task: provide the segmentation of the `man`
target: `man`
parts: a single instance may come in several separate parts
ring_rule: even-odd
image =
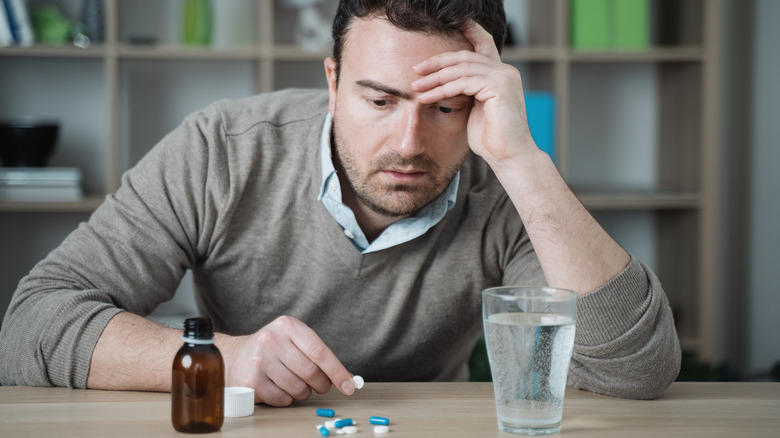
[[[191,116],[124,177],[121,188],[20,283],[0,333],[0,383],[169,391],[171,359],[181,343],[179,331],[162,327],[141,317],[172,296],[186,269],[192,269],[199,307],[221,330],[216,341],[226,360],[226,385],[255,387],[257,401],[284,406],[335,386],[345,394],[354,392],[351,371],[370,380],[454,380],[467,378],[467,358],[481,332],[480,290],[503,284],[547,284],[579,291],[578,326],[569,385],[623,397],[650,398],[659,395],[678,374],[680,353],[670,311],[659,282],[646,267],[623,251],[596,223],[568,189],[549,158],[535,146],[526,122],[521,77],[498,58],[506,26],[500,1],[423,2],[408,0],[361,1],[343,0],[334,21],[334,57],[324,61],[329,92],[289,91],[219,103]]]

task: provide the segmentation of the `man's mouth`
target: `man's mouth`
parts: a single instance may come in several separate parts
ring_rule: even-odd
[[[425,176],[427,172],[419,170],[413,169],[387,169],[380,172],[388,178],[393,182],[403,184],[413,183],[418,181]]]

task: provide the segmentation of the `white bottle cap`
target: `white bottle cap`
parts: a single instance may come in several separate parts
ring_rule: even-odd
[[[254,391],[252,388],[242,387],[226,387],[224,391],[224,417],[242,417],[254,415]]]

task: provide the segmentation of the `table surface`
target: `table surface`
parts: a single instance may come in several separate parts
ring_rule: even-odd
[[[390,433],[382,436],[389,438],[414,437],[513,437],[497,429],[492,383],[373,383],[369,382],[351,397],[332,391],[281,409],[258,404],[252,417],[226,418],[221,431],[210,436],[245,437],[320,437],[315,426],[325,421],[314,413],[317,408],[333,408],[338,416],[356,420],[359,431],[354,437],[375,437],[367,419],[374,415],[389,417]],[[780,436],[780,383],[675,383],[659,399],[646,401],[620,399],[567,388],[561,435],[575,437],[646,436],[669,437],[703,437]],[[170,394],[160,393],[78,390],[58,388],[0,387],[0,437],[53,436],[60,438],[70,437],[141,436],[145,438],[180,436],[170,424]]]

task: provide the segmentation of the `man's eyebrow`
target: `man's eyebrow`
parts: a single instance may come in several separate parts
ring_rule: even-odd
[[[394,96],[409,100],[412,99],[412,95],[395,88],[390,87],[380,83],[373,80],[364,79],[362,80],[358,80],[354,83],[359,86],[364,88],[368,88],[388,94]]]

